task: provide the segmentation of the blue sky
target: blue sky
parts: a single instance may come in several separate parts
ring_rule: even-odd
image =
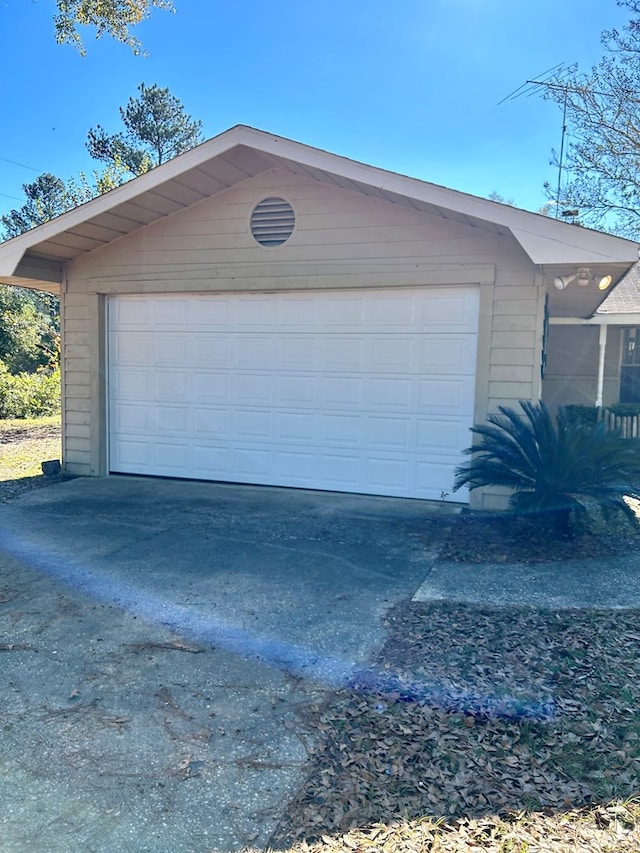
[[[87,129],[99,123],[110,132],[121,129],[118,110],[142,82],[169,87],[193,117],[202,119],[206,138],[240,122],[375,165],[481,196],[496,191],[525,208],[536,209],[544,202],[543,181],[556,181],[556,172],[549,164],[551,149],[560,145],[561,117],[558,107],[535,96],[497,103],[527,80],[562,62],[589,67],[601,56],[600,33],[605,28],[624,25],[629,15],[612,0],[389,0],[311,0],[231,3],[214,0],[175,0],[176,15],[154,9],[151,19],[136,29],[150,56],[134,57],[126,46],[86,34],[87,57],[83,58],[72,47],[56,45],[53,34],[54,0],[0,0],[0,53],[3,67],[0,95],[4,118],[0,149],[0,214],[24,203],[21,185],[46,170],[65,178],[99,165],[86,154]]]

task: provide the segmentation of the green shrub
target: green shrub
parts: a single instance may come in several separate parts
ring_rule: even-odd
[[[575,404],[571,404],[562,407],[567,423],[592,427],[597,423],[598,417],[598,409],[592,406],[588,406]]]
[[[60,369],[40,369],[33,373],[24,373],[14,374],[10,373],[5,363],[0,360],[0,418],[25,418],[56,414],[60,411]]]
[[[634,417],[640,414],[640,404],[630,403],[620,403],[612,405],[606,407],[611,413],[619,417]]]
[[[616,508],[634,523],[638,520],[624,499],[625,495],[640,498],[640,444],[637,440],[625,439],[617,432],[607,432],[603,422],[589,426],[571,421],[561,408],[554,423],[544,403],[521,402],[522,413],[506,407],[499,407],[499,414],[489,414],[488,423],[471,427],[478,441],[465,451],[471,459],[456,469],[454,491],[465,485],[472,489],[487,486],[507,487],[511,492],[510,508],[517,513],[533,513],[549,520],[550,525],[557,533],[568,534],[571,512],[585,518],[590,507],[599,506],[605,511]]]

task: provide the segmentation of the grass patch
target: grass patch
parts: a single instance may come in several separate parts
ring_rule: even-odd
[[[32,488],[38,488],[53,480],[42,475],[41,464],[45,460],[61,458],[60,415],[31,419],[0,420],[0,501],[9,500]]]
[[[35,418],[13,419],[0,419],[0,441],[6,440],[9,437],[18,433],[39,433],[43,431],[60,430],[61,424],[61,418],[59,414]]]

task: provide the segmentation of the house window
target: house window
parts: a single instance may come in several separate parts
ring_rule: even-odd
[[[622,344],[620,378],[620,389],[619,398],[621,403],[640,403],[640,328],[628,328],[622,330]]]

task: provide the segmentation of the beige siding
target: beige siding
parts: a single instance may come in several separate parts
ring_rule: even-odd
[[[274,170],[81,257],[68,267],[65,303],[65,372],[66,462],[78,473],[100,473],[105,414],[99,403],[104,374],[103,296],[139,292],[188,292],[383,287],[478,284],[482,286],[476,419],[482,420],[501,403],[538,398],[543,291],[535,270],[514,239],[492,228],[474,227]],[[254,205],[270,194],[284,197],[294,206],[297,225],[287,245],[268,250],[255,244],[248,228]]]
[[[63,294],[61,301],[61,330],[64,343],[64,357],[62,366],[63,408],[63,458],[65,466],[70,473],[85,474],[92,473],[88,465],[91,434],[90,418],[91,402],[89,393],[91,364],[89,349],[86,343],[89,337],[89,295],[81,288],[77,288],[73,291]]]

